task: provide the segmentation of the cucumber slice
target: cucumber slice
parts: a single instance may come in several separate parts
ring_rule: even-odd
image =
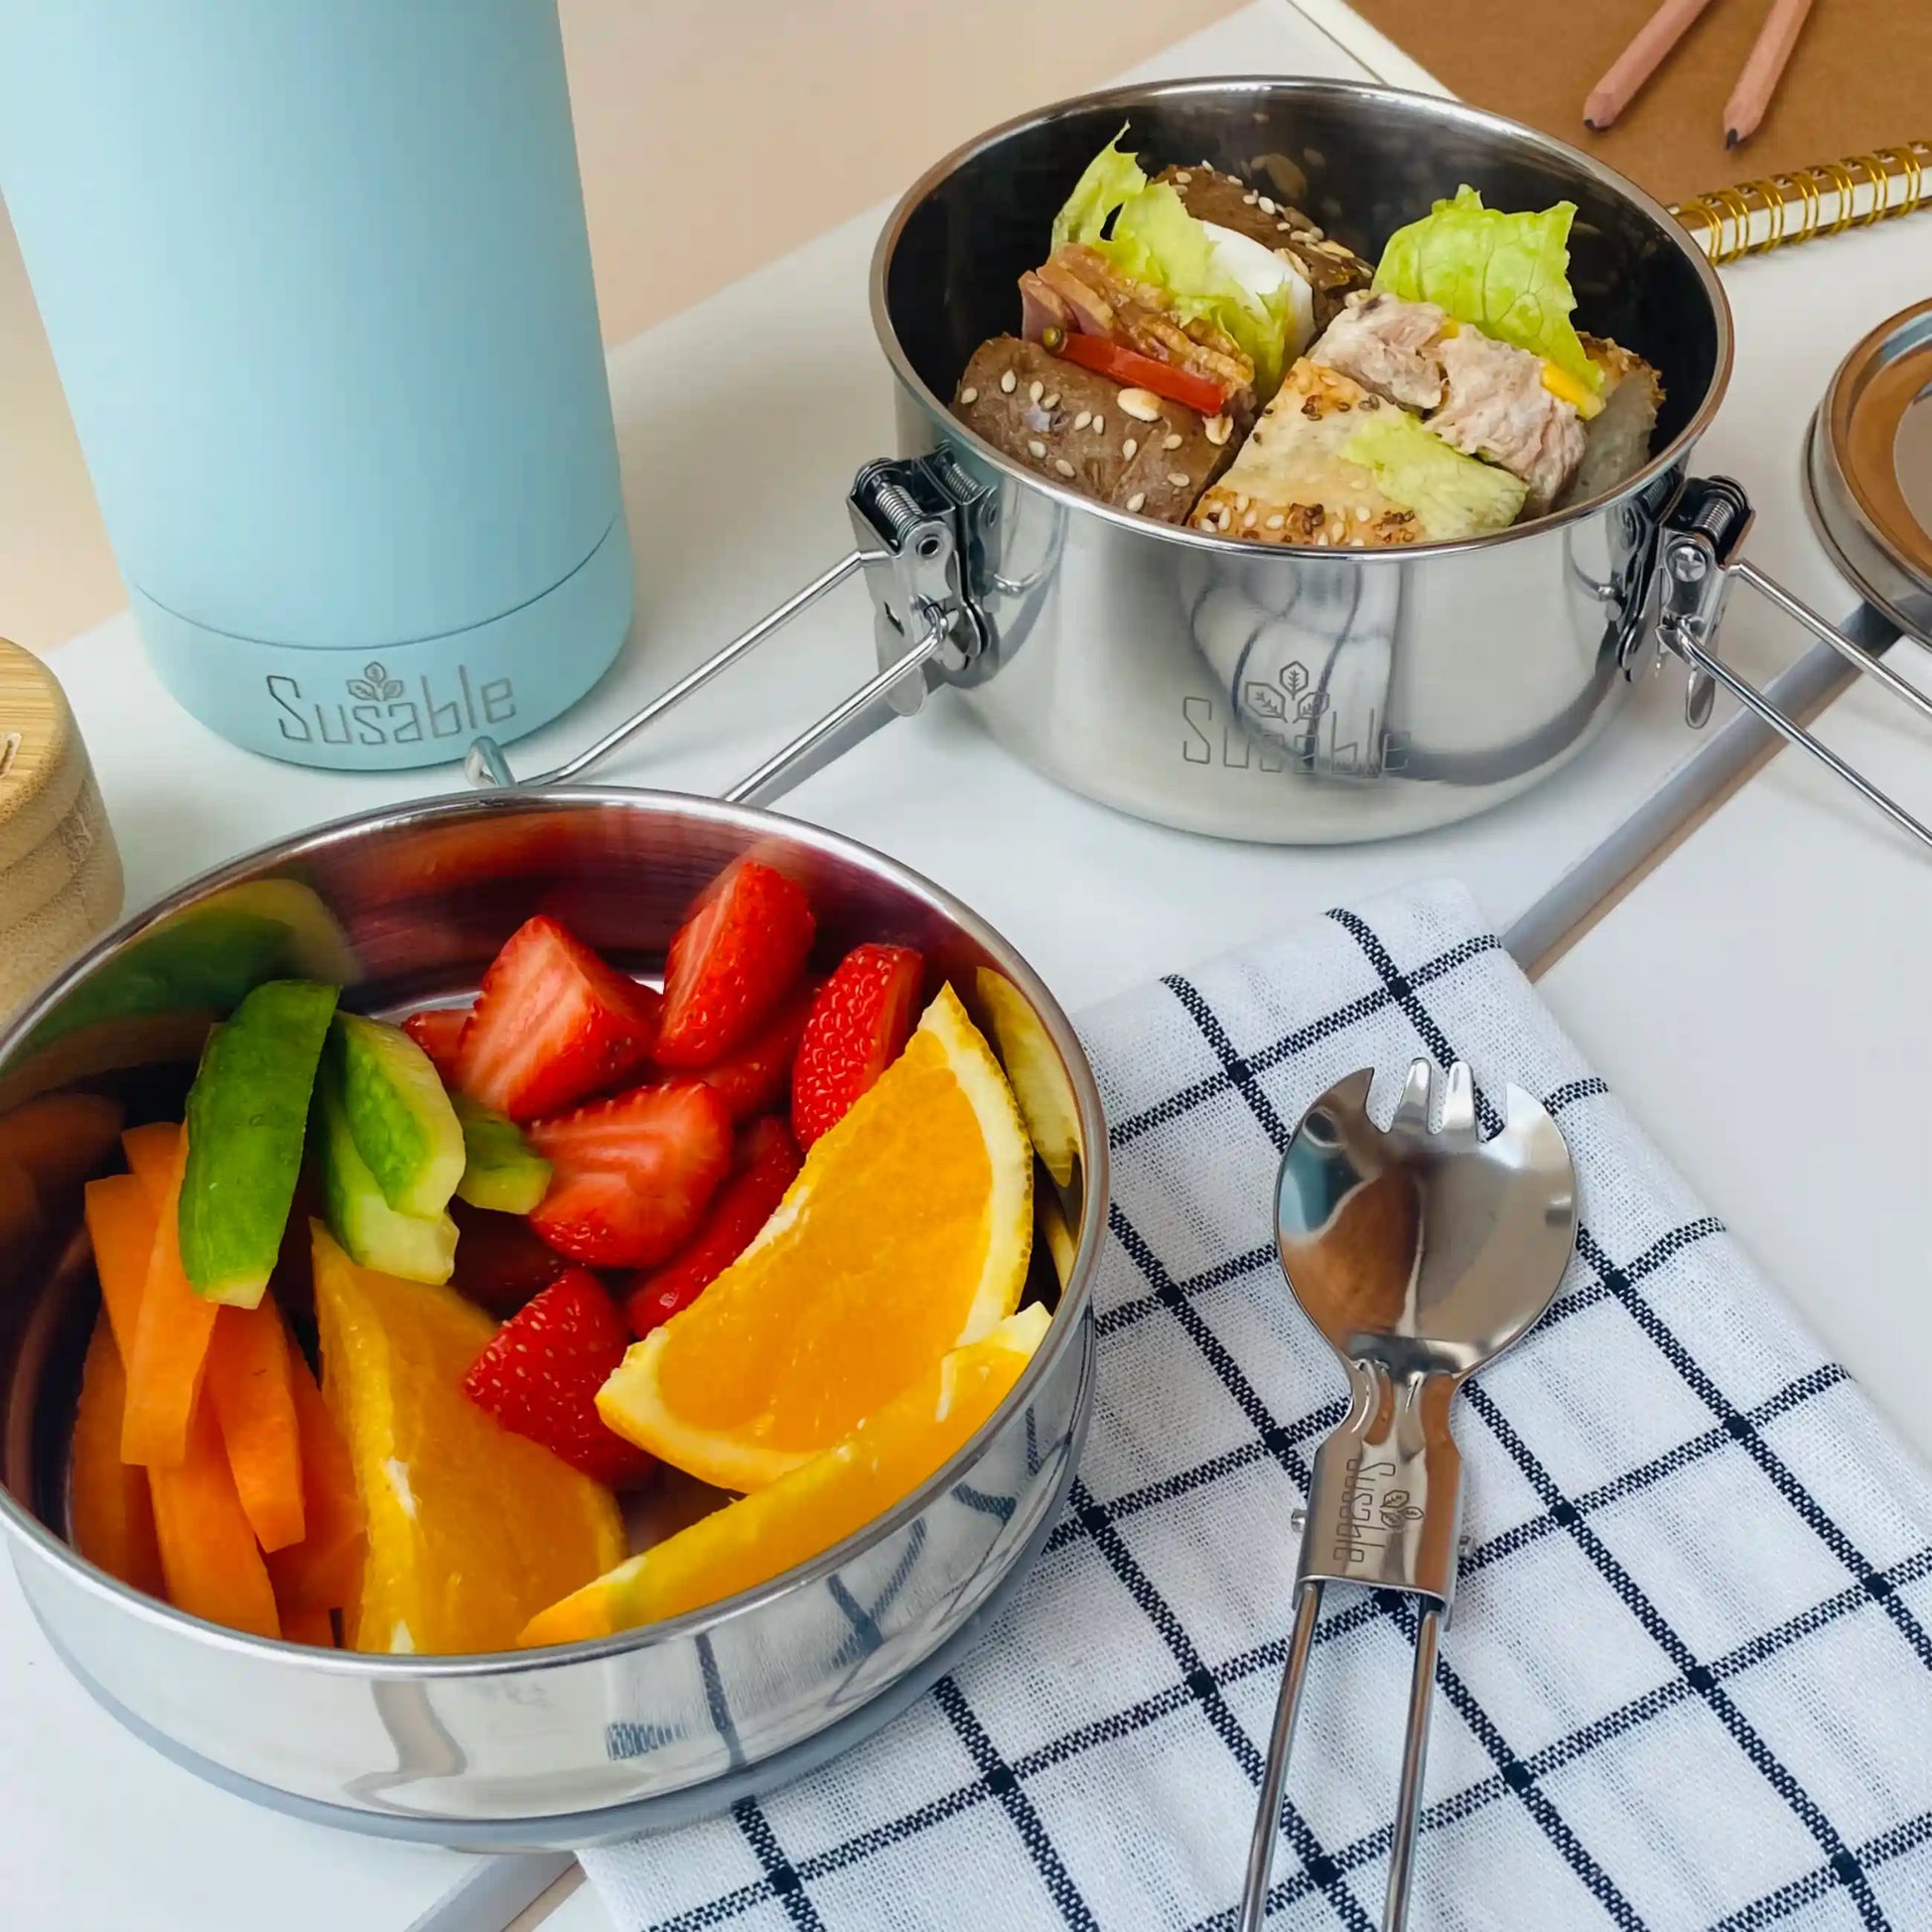
[[[344,929],[316,891],[297,879],[280,878],[251,881],[222,890],[203,905],[205,910],[218,909],[232,916],[247,915],[277,922],[286,929],[279,962],[284,972],[343,987],[356,983],[362,976],[360,963]]]
[[[186,1107],[189,1150],[179,1208],[179,1231],[183,1266],[193,1288],[207,1300],[248,1308],[258,1306],[277,1258],[298,1180],[311,1094],[339,989],[308,981],[269,981],[255,988],[208,1037]]]
[[[508,1117],[459,1095],[453,1100],[468,1159],[455,1192],[472,1206],[514,1214],[528,1214],[540,1203],[548,1189],[553,1166],[532,1150],[515,1124]]]
[[[337,1240],[357,1264],[406,1280],[445,1284],[453,1273],[458,1229],[445,1211],[424,1217],[402,1213],[391,1207],[358,1151],[344,1098],[340,1068],[333,1055],[325,1059],[317,1080],[315,1154],[321,1181],[325,1219]]]
[[[252,988],[276,976],[344,986],[362,978],[359,962],[343,929],[316,892],[298,880],[271,878],[226,888],[149,929],[85,982],[37,1028],[30,1043],[37,1048],[93,1024],[145,1015],[233,1011]]]
[[[357,1016],[338,1013],[333,1023],[327,1051],[355,1149],[390,1208],[415,1217],[433,1216],[445,1209],[466,1169],[465,1135],[435,1067],[421,1047],[399,1029]]]

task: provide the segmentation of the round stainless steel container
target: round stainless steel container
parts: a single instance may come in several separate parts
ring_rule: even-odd
[[[175,1114],[208,1023],[239,991],[220,953],[183,940],[210,904],[264,914],[237,887],[298,881],[345,937],[355,973],[346,1004],[379,1014],[472,989],[500,942],[528,915],[547,909],[637,974],[651,975],[695,891],[742,852],[766,855],[808,888],[828,960],[865,937],[915,945],[974,1007],[978,971],[991,967],[1021,990],[1066,1068],[1078,1105],[1083,1154],[1068,1204],[1077,1260],[1057,1303],[1046,1340],[1000,1411],[954,1460],[897,1508],[810,1564],[720,1605],[607,1640],[542,1651],[461,1657],[371,1657],[264,1641],[211,1626],[121,1587],[67,1545],[69,1444],[81,1357],[98,1301],[76,1195],[51,1203],[38,1241],[0,1256],[0,1526],[29,1603],[56,1649],[96,1696],[141,1734],[202,1773],[265,1802],[358,1829],[471,1847],[578,1845],[698,1814],[803,1767],[892,1714],[934,1677],[1017,1584],[1069,1482],[1092,1397],[1094,1342],[1089,1297],[1105,1224],[1106,1133],[1093,1077],[1067,1020],[1022,957],[969,909],[911,873],[848,840],[759,811],[670,794],[585,790],[437,800],[341,822],[259,853],[200,880],[103,940],[0,1036],[0,1115],[36,1094],[76,1088],[120,1096],[135,1119]],[[314,958],[318,938],[300,919],[281,971]]]
[[[993,493],[980,511],[972,582],[991,637],[963,683],[994,737],[1055,779],[1115,807],[1190,831],[1276,842],[1339,843],[1426,829],[1475,813],[1525,790],[1575,756],[1607,721],[1626,686],[1620,669],[1643,641],[1658,529],[1726,383],[1732,354],[1729,316],[1719,281],[1689,233],[1641,190],[1582,154],[1532,130],[1449,100],[1335,81],[1241,77],[1122,88],[1069,101],[994,130],[943,160],[905,194],[878,243],[871,286],[875,330],[896,376],[899,455],[948,448]],[[1043,256],[1053,213],[1088,159],[1122,128],[1148,168],[1206,161],[1270,190],[1372,260],[1389,234],[1467,182],[1508,210],[1575,203],[1570,261],[1579,327],[1628,345],[1661,370],[1666,397],[1649,464],[1614,492],[1480,540],[1372,553],[1265,546],[1170,527],[1105,507],[1012,463],[953,420],[946,405],[975,345],[1019,326],[1018,276]]]

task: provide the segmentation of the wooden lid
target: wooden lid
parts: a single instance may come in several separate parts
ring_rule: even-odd
[[[118,917],[122,894],[121,864],[85,749],[65,695],[47,665],[0,637],[0,1018]]]

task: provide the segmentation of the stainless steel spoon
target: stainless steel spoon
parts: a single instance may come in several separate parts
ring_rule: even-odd
[[[1276,1190],[1276,1238],[1282,1266],[1299,1304],[1340,1357],[1350,1380],[1350,1411],[1314,1456],[1296,1583],[1296,1612],[1247,1869],[1239,1932],[1257,1932],[1263,1921],[1288,1760],[1322,1591],[1332,1582],[1405,1591],[1422,1598],[1383,1922],[1384,1932],[1401,1932],[1406,1922],[1438,1646],[1451,1603],[1460,1544],[1460,1457],[1448,1426],[1453,1394],[1464,1378],[1511,1346],[1538,1321],[1556,1291],[1576,1241],[1575,1166],[1555,1121],[1528,1093],[1508,1085],[1503,1129],[1486,1141],[1479,1139],[1473,1083],[1466,1064],[1451,1065],[1442,1093],[1441,1126],[1430,1128],[1435,1069],[1423,1058],[1412,1063],[1389,1129],[1378,1129],[1368,1112],[1373,1069],[1351,1073],[1311,1104],[1284,1154]]]

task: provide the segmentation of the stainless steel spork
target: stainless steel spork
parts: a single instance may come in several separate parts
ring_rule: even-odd
[[[1555,1121],[1528,1093],[1508,1085],[1501,1131],[1481,1140],[1468,1066],[1451,1064],[1443,1088],[1440,1126],[1430,1127],[1435,1070],[1424,1058],[1412,1063],[1389,1129],[1377,1128],[1368,1111],[1373,1069],[1352,1072],[1311,1104],[1285,1151],[1276,1188],[1276,1238],[1283,1270],[1300,1305],[1334,1349],[1349,1375],[1350,1410],[1314,1455],[1296,1583],[1296,1613],[1263,1782],[1238,1926],[1256,1932],[1263,1920],[1288,1760],[1322,1591],[1332,1582],[1403,1591],[1419,1598],[1417,1642],[1383,1922],[1384,1932],[1400,1932],[1406,1922],[1438,1646],[1451,1603],[1460,1549],[1460,1459],[1448,1421],[1460,1381],[1517,1341],[1541,1316],[1558,1287],[1576,1240],[1575,1167]]]

